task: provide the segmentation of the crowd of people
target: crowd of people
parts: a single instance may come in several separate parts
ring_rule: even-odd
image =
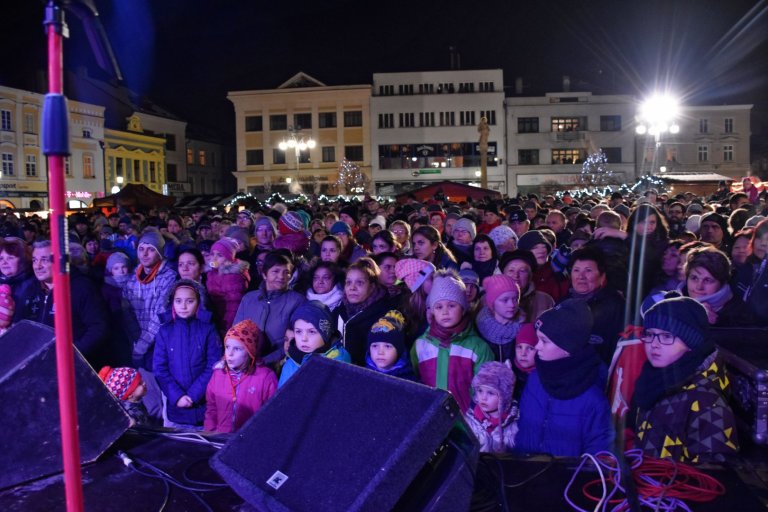
[[[229,213],[199,209],[185,213],[165,210],[79,213],[69,218],[73,342],[136,423],[192,430],[235,432],[313,357],[325,357],[450,391],[484,451],[568,455],[612,449],[618,438],[654,456],[694,462],[731,455],[739,450],[734,417],[727,403],[728,381],[709,327],[768,325],[768,220],[763,219],[766,193],[717,193],[710,197],[661,194],[650,188],[644,195],[614,193],[610,196],[523,196],[479,202],[436,200],[398,204],[366,196],[364,200],[259,204],[231,208]],[[22,217],[7,209],[0,220],[0,327],[4,332],[23,319],[53,326],[53,254],[47,222],[36,216]],[[607,388],[620,339],[633,335],[641,340],[643,362],[627,399],[626,430],[616,430]]]

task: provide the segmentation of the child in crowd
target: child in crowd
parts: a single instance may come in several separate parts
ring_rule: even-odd
[[[470,269],[462,269],[459,273],[459,279],[465,284],[466,290],[467,301],[469,305],[472,318],[476,318],[482,304],[481,297],[480,278],[474,270]]]
[[[104,282],[101,293],[108,310],[110,326],[112,327],[112,346],[114,350],[107,362],[113,365],[127,365],[132,363],[132,344],[130,339],[138,334],[128,334],[134,325],[126,316],[123,304],[123,290],[132,276],[132,265],[129,256],[122,252],[116,251],[109,255],[106,261]]]
[[[351,362],[351,357],[342,344],[334,324],[331,311],[322,303],[318,301],[308,301],[298,307],[293,313],[290,320],[293,325],[294,338],[290,343],[277,387],[282,387],[307,359],[313,355],[318,354],[331,359],[335,359],[345,362]]]
[[[509,276],[501,274],[486,277],[483,281],[483,287],[485,291],[485,303],[477,315],[476,322],[479,333],[488,343],[497,361],[503,362],[515,360],[515,339],[524,320],[524,313],[519,306],[520,293],[517,283]]]
[[[366,366],[374,371],[409,380],[416,380],[406,347],[404,330],[405,322],[404,316],[398,310],[391,310],[374,323],[368,336],[368,351],[366,355]]]
[[[536,363],[536,371],[531,373],[521,399],[519,429],[516,439],[516,451],[524,454],[545,453],[555,456],[579,456],[584,453],[594,453],[610,449],[614,436],[608,401],[603,390],[605,383],[605,368],[590,342],[593,321],[589,306],[582,299],[568,299],[540,315],[535,325],[538,337]]]
[[[248,289],[249,279],[249,263],[236,258],[237,243],[233,239],[223,238],[214,243],[211,249],[210,264],[211,268],[206,277],[206,287],[211,301],[219,332],[223,334],[230,328],[242,298]]]
[[[408,297],[403,307],[404,316],[408,319],[405,332],[407,347],[411,347],[416,338],[427,330],[428,324],[427,297],[431,289],[433,277],[436,268],[432,263],[414,258],[406,258],[396,262],[395,271],[397,279],[405,283],[411,293]]]
[[[417,339],[411,351],[411,360],[421,382],[427,385],[450,391],[456,399],[461,410],[465,411],[470,405],[470,389],[472,379],[482,363],[494,360],[493,354],[485,341],[477,335],[470,318],[464,285],[454,271],[438,271],[434,278],[431,290],[427,298],[427,307],[431,310],[429,329]]]
[[[512,369],[516,377],[516,384],[514,392],[514,398],[519,401],[526,383],[531,372],[535,371],[535,361],[536,351],[535,347],[538,341],[533,323],[523,323],[515,339],[515,357]]]
[[[109,390],[119,401],[121,406],[130,418],[130,426],[139,425],[146,425],[150,423],[148,412],[142,401],[143,396],[146,394],[147,390],[146,384],[143,380],[139,371],[133,368],[125,367],[113,368],[109,366],[104,366],[99,372],[99,376]]]
[[[473,405],[465,412],[465,419],[480,443],[480,452],[502,453],[510,451],[514,448],[517,431],[518,408],[517,403],[513,398],[515,383],[515,375],[510,367],[502,363],[492,361],[483,364],[472,381]]]
[[[243,320],[229,329],[224,338],[225,348],[224,358],[214,365],[213,374],[206,390],[206,408],[204,425],[205,431],[230,432],[237,431],[277,390],[277,377],[272,370],[263,365],[260,354],[264,339],[257,326],[250,320]]]
[[[205,395],[207,384],[211,377],[213,365],[220,359],[222,351],[219,335],[211,321],[211,313],[203,308],[200,300],[203,295],[201,285],[191,280],[182,279],[176,282],[171,291],[169,308],[171,314],[163,313],[160,318],[163,322],[156,337],[153,367],[159,386],[167,400],[165,426],[198,430],[202,429],[205,412]]]

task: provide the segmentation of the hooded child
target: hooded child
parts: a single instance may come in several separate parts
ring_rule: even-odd
[[[500,453],[511,452],[515,445],[515,437],[518,430],[517,421],[519,413],[517,403],[513,397],[515,385],[515,374],[507,364],[493,361],[483,364],[472,381],[473,404],[464,414],[466,421],[480,443],[480,452]]]

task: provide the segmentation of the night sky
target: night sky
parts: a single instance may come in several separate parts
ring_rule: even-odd
[[[226,91],[274,88],[301,70],[330,85],[372,83],[372,73],[450,69],[449,46],[459,49],[462,69],[504,68],[506,86],[514,86],[515,77],[523,76],[526,95],[558,90],[562,75],[571,76],[572,89],[644,95],[657,87],[669,86],[687,102],[705,104],[749,102],[766,111],[768,96],[768,0],[610,1],[535,1],[489,0],[478,2],[391,0],[376,2],[355,0],[278,2],[219,0],[123,0],[110,2],[94,0],[125,75],[126,84],[184,119],[214,128],[223,136],[230,137],[234,129],[234,108],[226,99]],[[13,26],[0,32],[0,48],[4,48],[0,72],[0,84],[33,89],[37,72],[45,64],[45,40],[41,25],[44,1],[16,0],[5,3],[4,16]],[[91,75],[100,76],[79,21],[69,14],[70,38],[66,44],[65,59],[68,67],[87,66]]]

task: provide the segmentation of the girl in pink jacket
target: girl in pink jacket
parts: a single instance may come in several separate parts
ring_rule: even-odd
[[[231,327],[241,300],[248,288],[248,273],[249,263],[236,259],[237,244],[229,238],[222,238],[213,244],[211,251],[211,270],[207,273],[206,286],[212,306],[215,321],[221,336]]]
[[[225,351],[224,358],[214,365],[213,374],[207,386],[206,395],[207,406],[204,421],[204,430],[229,433],[238,430],[277,390],[277,378],[274,372],[262,364],[259,356],[263,339],[262,333],[251,320],[243,320],[231,328],[225,335]]]

